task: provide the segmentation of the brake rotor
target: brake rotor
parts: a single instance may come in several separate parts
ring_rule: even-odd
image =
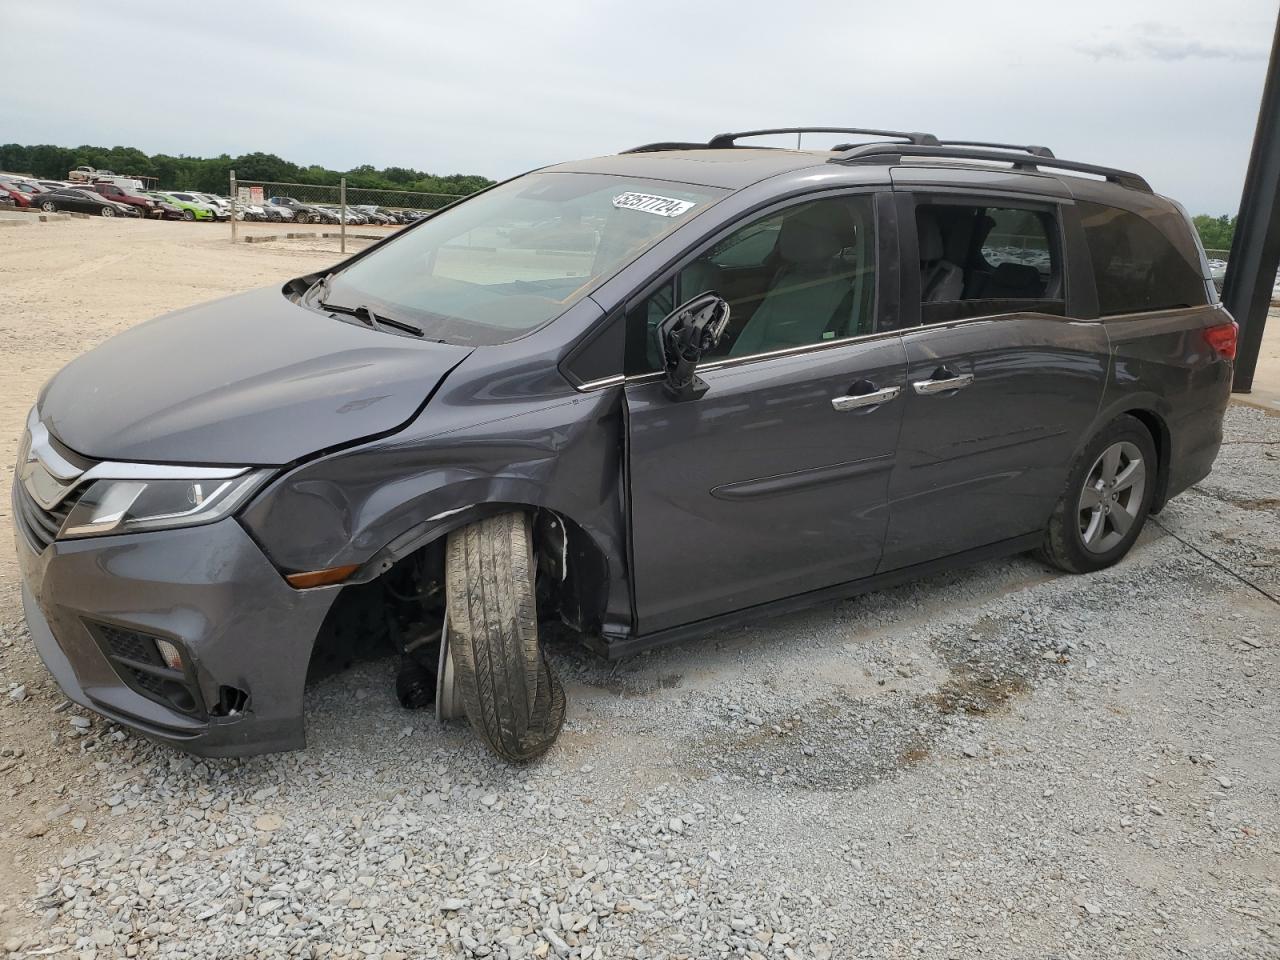
[[[459,719],[465,716],[460,692],[455,676],[454,666],[449,643],[449,633],[447,611],[441,630],[440,650],[437,674],[437,686],[435,704],[437,721]]]

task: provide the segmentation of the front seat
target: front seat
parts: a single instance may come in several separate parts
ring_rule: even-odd
[[[921,266],[921,302],[942,302],[962,299],[964,283],[963,269],[947,259],[941,230],[936,219],[928,214],[922,214],[917,220]]]
[[[845,263],[839,254],[854,243],[853,226],[845,209],[837,204],[819,202],[784,220],[779,232],[777,250],[783,264],[774,276],[760,304],[730,349],[729,356],[740,356],[820,342],[845,304],[852,285],[853,265]]]

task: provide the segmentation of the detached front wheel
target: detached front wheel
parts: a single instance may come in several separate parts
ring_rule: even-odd
[[[497,755],[510,762],[527,762],[548,751],[563,725],[566,705],[564,690],[538,643],[535,591],[535,569],[529,516],[522,513],[510,513],[480,520],[450,534],[447,545],[448,643],[461,701],[471,726]]]

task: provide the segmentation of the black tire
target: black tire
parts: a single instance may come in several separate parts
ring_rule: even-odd
[[[116,215],[116,211],[110,207],[105,206],[100,209],[100,215],[104,217],[113,217]]]
[[[46,213],[52,213],[57,212],[58,208],[55,202],[51,201],[45,201],[41,203],[41,209]]]
[[[196,218],[195,212],[189,209],[184,209],[182,212],[182,218],[187,221],[194,221]]]
[[[1073,462],[1066,486],[1054,509],[1038,554],[1042,560],[1067,572],[1080,574],[1100,570],[1115,564],[1127,554],[1143,528],[1154,497],[1159,466],[1154,441],[1145,424],[1131,416],[1125,415],[1118,418],[1094,436]],[[1121,450],[1122,474],[1139,457],[1142,474],[1140,491],[1135,482],[1122,489],[1118,486],[1107,487],[1103,455],[1117,448]],[[1086,482],[1091,480],[1089,497],[1100,502],[1098,507],[1086,509],[1084,505]],[[1115,518],[1126,517],[1127,527],[1122,531],[1115,525]],[[1095,539],[1092,547],[1086,545],[1086,538]]]
[[[566,705],[564,690],[539,645],[535,597],[535,572],[529,516],[512,512],[476,522],[449,535],[446,557],[449,640],[456,679],[465,711],[473,729],[499,757],[510,762],[527,762],[544,754],[556,739],[564,721]]]

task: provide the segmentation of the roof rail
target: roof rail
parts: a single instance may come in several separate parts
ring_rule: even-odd
[[[840,153],[827,162],[852,163],[869,161],[895,162],[908,157],[989,161],[1010,163],[1014,169],[1036,171],[1043,167],[1091,174],[1121,186],[1149,193],[1154,192],[1147,181],[1138,174],[1105,166],[1047,157],[1037,154],[1020,155],[1013,150],[1026,151],[1022,147],[1010,149],[979,149],[953,145],[928,145],[875,143],[857,146]]]
[[[904,140],[911,144],[926,145],[939,143],[938,139],[932,134],[917,132],[909,132],[877,129],[832,127],[790,127],[734,132],[717,134],[705,145],[709,148],[714,149],[732,147],[736,145],[735,141],[741,138],[769,135],[814,133],[835,133],[887,137]]]
[[[624,154],[678,150],[707,149],[707,144],[699,142],[655,142],[645,144],[622,151]]]
[[[951,140],[940,140],[940,145],[946,146],[1005,149],[1026,152],[1034,156],[1049,158],[1055,158],[1054,152],[1049,147],[1034,145],[1024,145],[994,142]]]

